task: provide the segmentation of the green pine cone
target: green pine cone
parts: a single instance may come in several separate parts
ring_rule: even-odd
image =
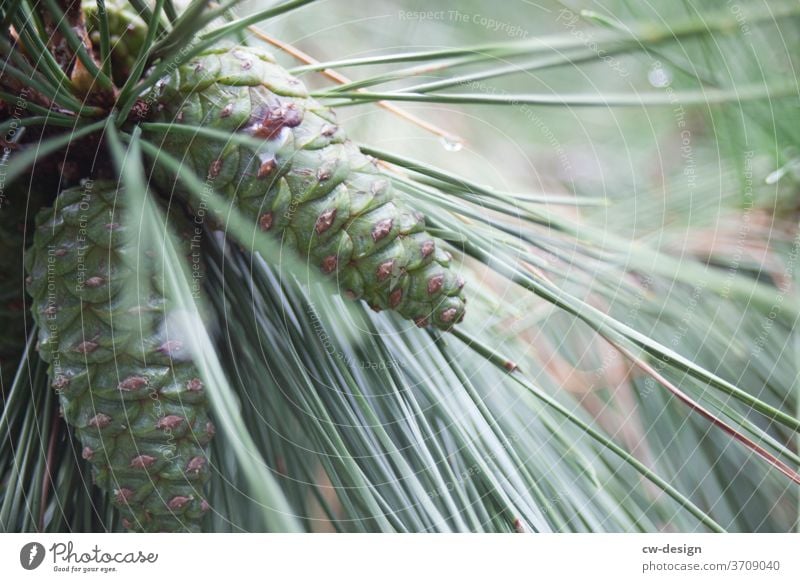
[[[403,204],[394,194],[390,181],[379,172],[375,160],[363,155],[337,124],[333,111],[310,98],[303,84],[274,62],[270,55],[255,48],[235,47],[210,49],[188,62],[160,84],[157,94],[149,96],[155,119],[178,125],[201,126],[255,137],[263,141],[257,148],[208,138],[177,130],[149,136],[166,151],[179,158],[256,221],[263,230],[273,232],[324,273],[336,278],[339,287],[349,299],[364,298],[373,309],[392,309],[420,325],[448,329],[464,317],[463,281],[450,267],[450,256],[425,229],[424,217]],[[175,177],[158,170],[153,176],[165,189],[174,187]]]
[[[112,69],[117,82],[124,82],[130,74],[139,52],[145,41],[147,32],[147,25],[127,0],[105,0],[106,15],[108,20],[110,37],[109,42]],[[100,46],[100,23],[97,0],[83,0],[82,7],[88,32],[93,45],[98,51]]]
[[[172,303],[165,295],[156,249],[139,249],[127,224],[125,195],[118,195],[114,182],[86,182],[83,186],[62,191],[52,209],[43,209],[37,217],[33,246],[26,259],[29,293],[33,298],[32,313],[40,327],[38,348],[40,356],[49,363],[50,381],[59,394],[64,417],[82,443],[83,457],[92,463],[96,485],[107,491],[124,517],[123,524],[133,531],[197,531],[208,506],[202,494],[210,473],[205,448],[213,434],[203,382],[188,355]]]

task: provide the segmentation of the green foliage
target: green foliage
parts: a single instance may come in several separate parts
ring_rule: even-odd
[[[190,208],[201,233],[207,306],[198,305],[176,249],[164,243],[165,287],[181,308],[193,314],[191,352],[206,386],[218,431],[210,455],[208,531],[790,531],[798,526],[798,376],[795,326],[800,315],[797,280],[798,111],[788,74],[797,70],[800,7],[794,2],[751,2],[736,12],[711,0],[650,8],[637,2],[608,0],[587,10],[551,2],[551,13],[512,2],[496,6],[498,22],[531,22],[528,38],[508,39],[436,22],[425,23],[455,48],[383,50],[370,27],[305,46],[328,60],[286,64],[308,81],[316,98],[347,116],[366,153],[378,158],[402,203],[426,214],[429,232],[446,243],[467,282],[468,316],[451,333],[417,329],[395,315],[344,302],[315,270],[288,254],[226,196],[159,143],[168,126],[140,118],[142,102],[158,81],[224,39],[256,45],[251,24],[288,39],[347,17],[349,7],[292,0],[240,17],[231,12],[237,3],[131,2],[129,9],[150,26],[125,80],[103,58],[113,54],[110,29],[101,21],[94,33],[96,61],[66,33],[67,44],[97,83],[86,97],[77,90],[74,75],[47,48],[48,32],[35,3],[23,0],[0,7],[5,65],[0,82],[4,131],[25,127],[19,148],[10,153],[7,181],[41,172],[52,159],[78,166],[78,177],[115,178],[140,202],[142,235],[160,246],[170,223],[144,193],[149,191],[167,205]],[[29,340],[13,382],[3,386],[0,462],[0,528],[6,531],[119,529],[119,519],[109,499],[92,486],[34,348],[36,330],[28,323]],[[453,134],[466,134],[468,148],[454,155],[406,122],[413,117],[401,109],[396,119],[372,117],[389,100],[417,103],[422,127],[448,137],[447,149],[458,149]],[[212,148],[259,146],[214,125],[191,129]],[[546,175],[526,173],[514,148],[534,152]],[[148,185],[153,170],[177,177],[177,192]],[[325,87],[331,70],[352,72],[356,79]],[[13,113],[22,85],[29,88],[25,113]],[[582,149],[592,152],[586,169],[576,162]],[[478,3],[464,2],[458,10],[480,12]],[[469,123],[444,106],[475,115]],[[109,103],[108,80],[119,89]],[[408,33],[400,23],[388,35]],[[364,37],[375,46],[351,45]]]

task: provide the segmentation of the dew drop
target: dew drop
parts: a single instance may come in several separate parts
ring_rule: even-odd
[[[769,174],[765,179],[765,183],[768,185],[773,185],[777,183],[786,173],[785,168],[781,168],[774,171]]]
[[[797,178],[800,174],[800,158],[795,158],[783,166],[773,171],[765,177],[765,183],[769,185],[774,185],[786,176],[790,174]]]
[[[440,138],[440,142],[446,151],[453,152],[457,152],[463,149],[463,142],[459,139],[448,136],[444,136]]]
[[[669,70],[659,66],[653,66],[648,73],[648,80],[653,87],[662,88],[669,86],[672,81],[672,75]]]

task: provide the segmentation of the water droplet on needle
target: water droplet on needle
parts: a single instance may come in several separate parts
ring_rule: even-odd
[[[446,151],[455,152],[460,151],[463,147],[463,143],[460,139],[449,136],[442,136],[440,140],[442,145]]]
[[[653,87],[660,88],[668,87],[672,81],[672,73],[667,69],[660,66],[653,66],[648,73],[648,80]]]

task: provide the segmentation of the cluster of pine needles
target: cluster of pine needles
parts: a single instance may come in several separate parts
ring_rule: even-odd
[[[174,204],[203,206],[212,218],[203,241],[207,264],[203,282],[214,327],[197,329],[198,353],[219,432],[212,444],[207,531],[483,532],[614,531],[790,531],[798,526],[798,341],[793,329],[800,313],[797,288],[800,121],[796,80],[758,66],[781,37],[795,60],[800,40],[800,6],[795,2],[754,3],[736,14],[712,1],[688,3],[665,19],[638,12],[635,2],[613,2],[608,12],[578,12],[594,43],[571,32],[449,48],[376,52],[364,57],[311,56],[269,34],[277,16],[312,23],[320,1],[286,0],[242,17],[235,11],[240,1],[129,0],[127,8],[148,24],[127,78],[115,78],[111,65],[112,44],[103,0],[96,1],[100,32],[90,50],[76,32],[82,3],[65,0],[3,0],[0,4],[0,133],[4,138],[4,187],[22,183],[32,215],[42,203],[36,176],[48,176],[55,193],[75,177],[109,174],[130,192],[143,193],[139,206],[152,205],[147,168],[154,159],[176,174],[189,195]],[[313,97],[334,108],[379,107],[420,132],[453,145],[459,139],[435,120],[410,113],[401,102],[498,110],[512,116],[525,109],[673,110],[677,105],[696,116],[700,177],[688,193],[679,167],[651,192],[634,184],[608,183],[610,195],[577,187],[566,193],[516,192],[468,179],[461,172],[363,143],[404,198],[426,215],[431,232],[446,243],[468,285],[469,310],[465,321],[450,332],[414,328],[394,315],[346,302],[303,262],[291,258],[195,176],[178,167],[142,136],[159,128],[136,116],[142,98],[162,77],[222,40],[270,48],[286,68],[314,86]],[[28,315],[18,362],[3,362],[0,425],[0,529],[4,531],[117,531],[120,519],[92,480],[36,354],[36,328]],[[576,91],[515,92],[473,90],[555,69],[574,77],[608,57],[668,64],[675,76],[669,92],[656,88],[628,92]],[[153,206],[141,228],[153,237],[163,236],[165,218]],[[187,309],[195,306],[188,278],[177,276],[170,284]],[[743,210],[752,221],[745,242],[737,234]],[[744,208],[742,192],[755,180],[755,202]],[[765,171],[749,166],[747,152],[768,160]],[[687,227],[677,218],[689,213],[701,223]],[[636,202],[636,217],[619,209]],[[24,112],[14,110],[24,90]]]

